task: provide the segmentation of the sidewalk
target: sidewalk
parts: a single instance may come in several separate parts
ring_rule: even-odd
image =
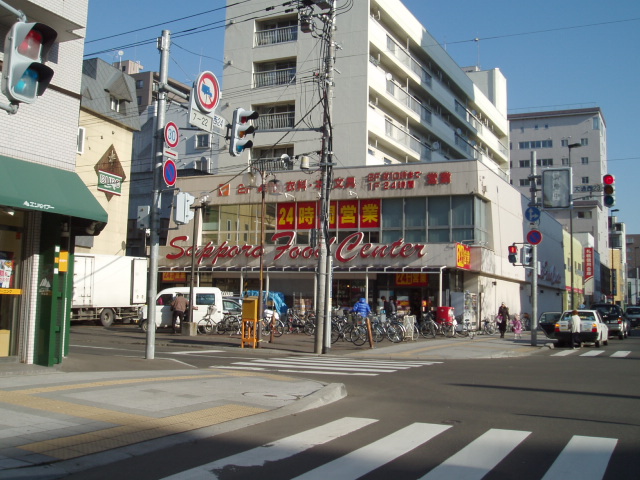
[[[215,369],[200,370],[162,358],[100,357],[78,354],[67,357],[59,367],[50,368],[12,363],[0,363],[0,471],[1,479],[51,479],[170,446],[215,435],[328,404],[346,396],[346,389],[342,383],[331,384],[273,374]],[[548,340],[538,338],[538,347],[531,347],[529,338],[518,340],[479,336],[472,340],[468,338],[422,340],[392,344],[386,341],[370,349],[368,345],[357,348],[345,342],[336,343],[329,354],[360,358],[403,359],[499,358],[530,355],[540,350]],[[302,334],[281,336],[272,343],[262,342],[260,349],[242,349],[243,354],[261,356],[284,354],[313,354],[314,338]],[[220,348],[239,351],[239,338],[224,336],[203,336],[159,335],[156,339],[156,346],[167,345],[188,349]],[[117,343],[139,344],[145,337],[130,329],[116,330]],[[100,365],[93,365],[85,357],[101,358]]]

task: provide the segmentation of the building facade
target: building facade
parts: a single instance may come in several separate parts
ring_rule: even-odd
[[[11,5],[25,13],[29,22],[41,22],[57,30],[58,37],[49,54],[47,63],[54,71],[53,79],[44,94],[34,104],[21,104],[16,115],[0,115],[0,152],[3,169],[0,181],[0,356],[13,361],[51,365],[61,362],[67,348],[72,290],[72,271],[69,260],[74,250],[76,236],[96,235],[107,223],[108,215],[77,174],[78,124],[81,96],[82,61],[88,2],[84,0],[68,0],[63,4],[44,1],[15,0]],[[0,38],[4,38],[16,18],[4,11],[0,25]],[[28,141],[26,132],[33,132],[37,127],[37,141]],[[9,103],[5,97],[0,95],[0,103]]]
[[[475,159],[506,178],[508,172],[508,127],[506,115],[506,81],[498,69],[488,71],[462,70],[399,0],[371,0],[356,2],[336,16],[333,41],[341,47],[336,54],[332,107],[332,152],[339,166],[386,165]],[[316,6],[291,11],[279,6],[250,22],[231,22],[225,31],[225,49],[222,102],[219,113],[229,119],[236,107],[258,111],[260,116],[254,123],[258,128],[250,158],[274,161],[274,169],[282,156],[309,155],[312,162],[318,158],[320,135],[317,130],[323,126],[323,110],[319,108],[317,92],[326,76],[318,36],[327,34],[326,23],[316,19],[328,12]],[[271,5],[267,1],[260,0],[237,6],[227,16],[241,16]],[[220,159],[221,169],[238,165],[236,158],[224,153]],[[319,2],[324,6],[332,2]],[[279,168],[292,168],[286,164]]]
[[[396,296],[401,310],[417,314],[430,307],[454,306],[456,316],[469,318],[473,322],[494,317],[501,302],[506,302],[514,313],[531,312],[531,271],[508,263],[505,246],[514,243],[522,244],[525,234],[521,219],[527,201],[499,175],[477,161],[337,168],[332,186],[330,229],[333,264],[332,305],[337,308],[349,307],[361,296],[373,304],[382,296]],[[265,196],[264,210],[261,202],[262,186],[252,186],[248,176],[196,176],[177,180],[179,188],[196,196],[205,191],[211,199],[197,211],[197,223],[171,227],[167,245],[160,248],[160,287],[189,284],[195,232],[197,285],[213,286],[242,295],[244,291],[257,290],[262,275],[266,291],[282,293],[288,306],[314,308],[318,253],[313,234],[317,227],[320,171],[267,172],[264,180]],[[562,227],[545,213],[539,221],[545,239],[539,248],[541,263],[539,274],[539,309],[556,311],[562,308],[564,285]],[[265,218],[264,244],[260,227],[263,210]],[[261,271],[260,254],[264,246],[265,255]]]
[[[573,209],[554,209],[549,211],[572,235],[587,234],[592,236],[595,249],[602,263],[600,270],[601,276],[592,282],[585,282],[585,302],[601,301],[603,296],[610,296],[612,263],[610,252],[608,219],[609,209],[604,206],[601,186],[603,175],[608,172],[606,123],[600,107],[512,114],[508,116],[510,125],[511,183],[524,195],[529,195],[531,163],[531,152],[536,151],[537,175],[541,174],[544,169],[559,168],[572,168]],[[580,266],[584,259],[584,250],[580,249],[578,255],[574,251],[573,277],[584,274]]]

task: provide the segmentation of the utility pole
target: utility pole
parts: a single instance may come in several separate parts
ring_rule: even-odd
[[[157,292],[157,282],[159,251],[160,217],[162,172],[163,164],[165,114],[167,99],[167,92],[160,87],[158,94],[156,105],[155,140],[155,154],[152,160],[153,190],[153,198],[150,213],[150,255],[147,297],[147,314],[146,359],[154,359],[155,353],[155,327],[156,323],[155,314],[155,299]],[[167,84],[168,78],[169,53],[170,47],[170,31],[162,30],[162,36],[158,40],[158,48],[161,52],[159,79],[161,85]]]
[[[532,311],[531,326],[531,346],[537,346],[537,331],[538,305],[538,262],[537,245],[532,245],[532,265],[531,292]],[[531,163],[530,186],[531,198],[529,206],[533,207],[537,207],[537,177],[536,172],[537,152],[532,150],[530,162]],[[534,222],[530,222],[530,226],[534,226]]]
[[[324,84],[322,91],[324,96],[322,151],[321,168],[320,217],[320,233],[318,237],[319,254],[317,272],[317,289],[316,320],[315,353],[327,353],[330,343],[324,338],[329,336],[330,330],[331,307],[332,268],[329,232],[330,195],[333,178],[332,169],[333,165],[332,160],[332,115],[333,75],[335,56],[335,45],[333,39],[336,14],[336,0],[332,0],[332,4],[327,18],[322,20],[327,22],[324,39],[327,44],[327,54],[325,58],[325,70],[322,80]]]

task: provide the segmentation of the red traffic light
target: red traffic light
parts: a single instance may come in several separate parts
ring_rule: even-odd
[[[605,174],[603,177],[603,183],[606,185],[612,185],[615,183],[615,179],[614,175],[609,174]]]
[[[518,247],[515,245],[512,245],[508,246],[508,253],[511,254],[517,254],[518,252]]]

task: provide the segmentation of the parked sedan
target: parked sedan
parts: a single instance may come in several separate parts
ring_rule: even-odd
[[[631,328],[635,328],[640,322],[640,306],[628,306],[625,312],[625,317],[630,323]]]
[[[597,310],[577,310],[581,321],[581,327],[579,337],[580,343],[593,343],[597,349],[602,345],[608,345],[609,333],[608,327]],[[572,345],[572,336],[571,329],[569,325],[573,312],[569,310],[564,312],[555,326],[555,334],[558,346],[561,347],[565,345]]]
[[[615,304],[605,303],[595,303],[597,304],[592,304],[590,308],[597,310],[608,327],[611,336],[617,336],[621,340],[628,337],[630,328],[630,322],[623,315],[621,307]]]

